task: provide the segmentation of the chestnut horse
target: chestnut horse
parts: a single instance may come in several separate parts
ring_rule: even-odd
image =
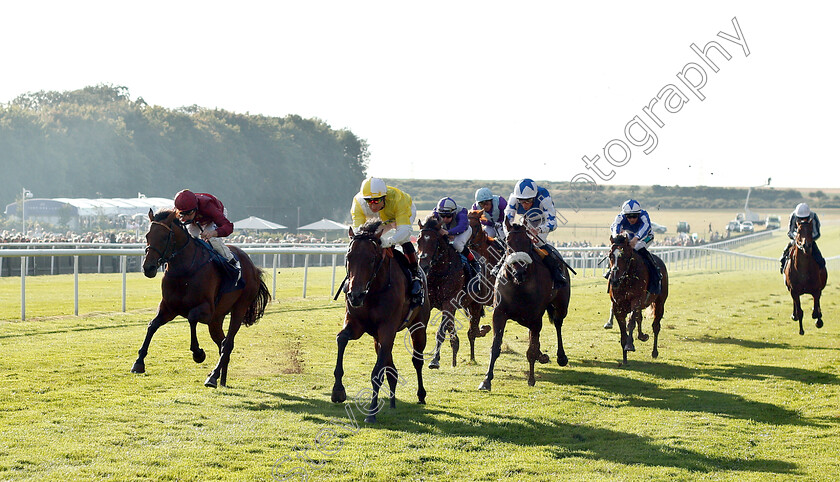
[[[664,310],[664,305],[668,295],[668,276],[665,264],[658,256],[652,255],[662,276],[660,295],[650,295],[647,290],[650,277],[648,268],[641,256],[630,246],[627,235],[621,234],[611,238],[609,282],[609,293],[612,304],[611,311],[619,325],[621,334],[620,342],[623,354],[623,364],[627,364],[627,352],[634,351],[633,331],[638,325],[638,340],[647,341],[650,337],[642,332],[642,310],[650,306],[654,316],[652,327],[654,338],[651,357],[658,358],[658,337]],[[629,323],[624,322],[630,313]]]
[[[172,210],[164,210],[155,214],[150,210],[149,217],[151,223],[147,234],[143,270],[146,277],[154,278],[160,265],[166,265],[162,283],[162,297],[157,314],[149,324],[146,336],[131,371],[135,373],[145,373],[144,359],[147,355],[150,342],[156,330],[179,315],[187,319],[190,325],[191,335],[190,349],[197,364],[203,362],[206,356],[197,341],[196,326],[199,322],[207,324],[211,338],[219,348],[220,357],[216,366],[205,381],[205,386],[215,388],[221,377],[221,386],[226,386],[227,370],[236,335],[241,325],[251,326],[261,318],[271,295],[262,279],[262,270],[253,264],[247,254],[234,246],[229,247],[238,257],[241,267],[241,289],[219,293],[226,276],[213,261],[212,249],[191,236]],[[223,330],[223,321],[229,312],[231,316],[227,336]]]
[[[454,321],[454,315],[459,308],[466,312],[470,320],[470,326],[467,333],[470,344],[470,361],[475,363],[475,339],[486,335],[491,330],[489,325],[479,326],[480,319],[484,314],[483,305],[492,303],[492,288],[480,272],[472,280],[469,286],[466,285],[465,265],[445,234],[441,232],[440,218],[433,214],[427,217],[425,223],[418,220],[420,235],[417,242],[419,264],[427,277],[431,307],[441,311],[441,322],[437,332],[435,349],[433,357],[429,364],[429,368],[436,369],[440,367],[440,349],[448,332],[450,336],[450,344],[452,348],[452,366],[455,367],[460,343]]]
[[[543,262],[526,227],[519,224],[510,224],[506,219],[508,255],[503,270],[497,278],[495,286],[495,295],[497,303],[493,313],[492,325],[494,334],[492,343],[490,362],[486,376],[479,386],[480,390],[491,390],[491,382],[494,377],[494,365],[500,354],[502,341],[507,320],[512,320],[529,329],[530,339],[529,347],[526,354],[529,366],[528,386],[535,386],[534,362],[547,363],[550,357],[541,351],[539,338],[545,311],[555,326],[558,341],[557,358],[558,365],[565,366],[569,362],[563,347],[561,331],[563,321],[567,314],[570,297],[570,287],[568,283],[559,288],[555,288],[549,268]],[[562,269],[568,280],[568,268],[564,265]]]
[[[793,245],[790,249],[789,259],[785,267],[784,273],[786,286],[790,293],[793,300],[793,313],[791,318],[799,322],[799,335],[805,335],[802,322],[804,314],[800,302],[800,295],[809,294],[813,296],[813,304],[812,318],[816,320],[815,326],[820,329],[823,325],[820,303],[821,291],[825,288],[827,281],[827,269],[819,267],[812,253],[813,246],[812,225],[810,220],[801,221],[797,219],[797,232]]]
[[[379,407],[378,391],[386,375],[390,388],[390,407],[395,409],[396,403],[395,391],[398,378],[392,354],[396,333],[409,326],[414,351],[412,358],[417,377],[419,403],[424,404],[426,393],[422,380],[423,354],[426,343],[426,328],[431,310],[427,296],[422,305],[410,309],[409,280],[396,258],[392,248],[383,248],[380,239],[384,231],[381,221],[365,223],[357,234],[349,230],[350,241],[346,257],[347,282],[344,286],[346,301],[346,310],[344,326],[337,336],[337,359],[334,373],[335,379],[331,397],[332,402],[339,403],[346,401],[346,393],[342,380],[344,374],[343,363],[344,352],[349,341],[358,339],[366,332],[374,338],[377,357],[371,376],[373,391],[370,408],[365,421],[371,423],[375,422]]]

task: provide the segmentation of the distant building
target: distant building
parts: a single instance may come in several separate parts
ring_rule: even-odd
[[[139,217],[147,215],[150,209],[156,211],[163,209],[174,209],[173,200],[168,198],[153,198],[140,197],[136,198],[101,198],[97,199],[77,198],[25,199],[24,215],[27,221],[37,222],[59,226],[65,226],[69,229],[76,230],[88,229],[104,219],[115,225],[127,226]],[[20,202],[6,204],[5,215],[20,218],[18,211]]]

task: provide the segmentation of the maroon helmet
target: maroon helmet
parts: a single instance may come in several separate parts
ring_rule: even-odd
[[[195,194],[189,190],[186,189],[179,192],[176,196],[174,202],[176,209],[181,212],[185,211],[189,211],[197,208],[198,204],[197,198]]]

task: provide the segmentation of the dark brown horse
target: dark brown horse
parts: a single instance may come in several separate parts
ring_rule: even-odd
[[[814,306],[813,304],[812,318],[816,320],[815,326],[820,329],[823,325],[820,303],[821,291],[825,288],[827,281],[827,270],[818,265],[812,253],[813,248],[812,225],[810,220],[801,221],[797,220],[797,232],[793,245],[790,249],[789,259],[785,267],[784,273],[786,286],[790,293],[793,300],[793,313],[791,318],[799,322],[799,335],[805,335],[802,322],[804,314],[800,302],[800,295],[809,294],[813,296]]]
[[[344,327],[337,335],[338,346],[334,385],[330,399],[335,403],[341,403],[347,399],[342,380],[344,374],[343,363],[344,352],[349,341],[358,339],[366,332],[374,338],[377,357],[371,376],[373,391],[370,407],[365,422],[374,423],[379,409],[378,392],[386,375],[390,389],[390,407],[395,409],[397,376],[392,354],[396,333],[409,326],[413,349],[412,360],[417,376],[419,403],[424,404],[426,393],[422,380],[423,353],[426,343],[426,328],[431,310],[427,296],[421,306],[410,309],[410,296],[407,276],[397,260],[392,248],[383,249],[380,239],[383,233],[381,222],[377,221],[361,225],[359,234],[349,230],[351,240],[346,257],[347,282],[344,286],[346,298],[346,310]]]
[[[662,276],[660,294],[652,295],[647,292],[650,275],[649,271],[643,259],[631,246],[626,235],[620,234],[611,238],[609,282],[609,293],[612,303],[612,313],[619,324],[621,335],[620,341],[623,354],[623,364],[627,364],[627,352],[635,351],[633,336],[634,329],[638,325],[638,340],[647,341],[650,337],[642,332],[642,310],[650,306],[654,316],[652,327],[654,335],[652,358],[658,358],[658,337],[664,310],[664,305],[668,295],[668,276],[665,264],[659,257],[652,255]],[[626,317],[630,313],[630,321],[626,324]]]
[[[526,354],[530,367],[528,381],[529,386],[535,386],[534,362],[547,363],[550,357],[541,351],[539,337],[542,326],[544,313],[548,312],[549,318],[555,325],[558,340],[557,359],[558,365],[565,366],[569,362],[563,347],[561,331],[563,321],[567,314],[570,297],[570,287],[568,283],[559,288],[555,288],[549,268],[543,262],[526,227],[519,224],[509,224],[506,219],[507,236],[506,242],[509,253],[505,262],[504,269],[496,280],[495,289],[497,304],[494,310],[492,323],[494,335],[491,350],[490,364],[485,378],[479,386],[479,390],[491,390],[491,382],[494,377],[494,365],[500,354],[502,341],[507,320],[512,320],[529,329],[530,339],[529,347]],[[565,264],[562,269],[567,280],[569,275]]]
[[[447,235],[442,233],[440,219],[434,215],[429,215],[425,222],[418,221],[420,235],[417,242],[419,265],[426,275],[428,283],[428,291],[431,307],[441,311],[441,322],[437,332],[435,349],[433,357],[429,364],[429,368],[436,369],[440,367],[440,349],[448,332],[452,349],[452,366],[455,367],[460,343],[455,325],[454,315],[458,309],[463,309],[470,318],[470,327],[467,333],[470,344],[470,360],[475,363],[475,339],[486,335],[490,329],[489,324],[479,328],[480,318],[484,315],[483,304],[492,304],[492,289],[481,273],[473,279],[469,286],[466,285],[465,264],[448,239]]]
[[[147,355],[150,342],[156,330],[179,315],[187,319],[190,325],[191,335],[190,349],[197,364],[203,362],[206,355],[197,342],[196,326],[199,322],[207,324],[211,338],[219,348],[220,357],[216,366],[205,381],[205,386],[216,387],[220,377],[222,386],[226,386],[227,370],[236,335],[241,325],[249,326],[254,324],[263,314],[270,297],[268,290],[262,279],[262,271],[253,264],[247,254],[233,246],[229,247],[239,258],[244,287],[222,294],[220,290],[226,275],[212,261],[211,248],[203,246],[189,234],[177,218],[175,211],[165,210],[155,214],[150,210],[149,215],[151,223],[146,236],[146,252],[143,264],[144,275],[154,278],[160,265],[166,265],[162,283],[162,297],[157,314],[149,324],[146,336],[131,371],[135,373],[145,373],[144,359]],[[229,312],[231,316],[227,336],[223,330],[223,320]]]
[[[495,266],[501,258],[505,255],[504,247],[500,242],[489,236],[484,231],[480,222],[481,218],[485,211],[481,210],[471,210],[468,214],[469,224],[472,230],[472,234],[470,238],[469,245],[471,249],[474,253],[479,255],[485,260],[485,264],[490,267]],[[491,284],[495,284],[495,277],[488,271],[487,275]]]

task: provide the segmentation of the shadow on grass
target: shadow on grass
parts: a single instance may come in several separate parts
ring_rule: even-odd
[[[728,470],[750,471],[762,473],[798,474],[798,465],[784,461],[769,459],[745,459],[741,457],[711,456],[690,450],[658,443],[651,438],[614,430],[560,422],[546,422],[510,414],[502,416],[473,416],[399,400],[395,410],[385,408],[379,413],[377,425],[368,425],[363,422],[363,416],[353,405],[330,403],[323,393],[314,394],[314,398],[305,398],[280,392],[260,391],[264,395],[278,399],[275,404],[255,403],[243,399],[244,408],[255,410],[279,409],[302,414],[303,420],[318,424],[358,424],[362,430],[384,430],[446,437],[450,439],[461,437],[513,444],[545,451],[553,458],[577,458],[612,462],[630,466],[641,464],[682,469],[693,472],[706,473]],[[319,427],[313,427],[313,437],[318,433]]]
[[[628,406],[670,410],[700,412],[776,425],[825,426],[825,422],[803,419],[797,411],[786,409],[773,404],[747,399],[738,395],[718,391],[680,388],[663,388],[657,384],[615,374],[607,374],[549,367],[542,374],[542,381],[563,386],[573,386],[596,397],[603,397],[605,393],[619,394]],[[683,367],[654,363],[638,362],[618,370],[629,370],[656,375],[662,370],[686,371],[684,378],[734,379],[752,378],[759,379],[780,376],[800,381],[798,373],[807,372],[812,376],[831,377],[830,383],[837,383],[836,376],[807,370],[775,367],[747,365],[718,369],[690,369]],[[614,368],[615,364],[603,363],[594,363],[609,368]]]

